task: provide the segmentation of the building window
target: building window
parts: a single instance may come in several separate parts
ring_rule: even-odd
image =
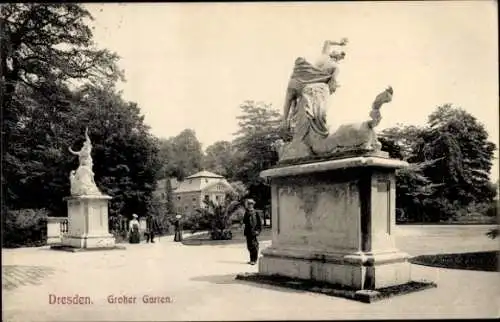
[[[196,200],[196,198],[192,198],[192,201],[195,202]]]
[[[204,198],[207,202],[209,199],[209,195],[205,195]]]
[[[216,197],[216,201],[219,201],[220,200],[220,196],[218,194]]]

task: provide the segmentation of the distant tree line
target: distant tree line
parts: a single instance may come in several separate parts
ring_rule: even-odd
[[[465,219],[480,216],[495,217],[498,210],[494,200],[498,185],[489,180],[495,145],[488,140],[488,134],[484,126],[473,116],[461,108],[446,104],[436,108],[424,126],[401,125],[380,131],[379,136],[383,150],[388,152],[391,157],[407,161],[411,167],[397,171],[397,193],[396,204],[398,221],[421,222],[438,222]],[[240,106],[241,114],[238,118],[240,128],[233,141],[219,141],[206,148],[204,154],[193,130],[187,130],[168,140],[163,140],[160,150],[165,162],[163,176],[175,176],[180,179],[203,168],[223,175],[231,181],[241,181],[248,187],[249,195],[257,201],[257,206],[262,209],[268,207],[270,202],[270,189],[266,182],[259,176],[260,172],[277,164],[278,156],[271,144],[278,139],[288,140],[291,135],[280,126],[281,117],[279,111],[268,104],[252,101],[246,101]]]

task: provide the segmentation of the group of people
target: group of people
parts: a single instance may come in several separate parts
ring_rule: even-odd
[[[162,226],[157,219],[157,218],[149,214],[146,218],[146,229],[144,233],[146,238],[146,243],[155,243],[154,237],[162,231]],[[141,238],[140,233],[140,225],[137,214],[132,214],[133,219],[129,223],[129,243],[134,244],[140,243]],[[175,229],[175,234],[174,241],[182,241],[182,226],[180,221],[181,217],[180,215],[177,215],[174,223]]]
[[[246,243],[249,254],[249,259],[248,264],[255,265],[257,261],[259,252],[259,246],[258,237],[262,230],[262,219],[256,211],[254,207],[255,203],[254,199],[248,199],[245,204],[245,211],[242,223],[244,226],[244,235],[246,239]],[[161,230],[161,226],[157,219],[151,215],[146,216],[146,229],[145,234],[147,243],[154,243],[155,235]],[[137,215],[133,213],[133,218],[129,224],[129,243],[140,243],[140,226]],[[178,242],[182,241],[182,227],[181,216],[177,215],[174,223],[175,231],[174,241]]]

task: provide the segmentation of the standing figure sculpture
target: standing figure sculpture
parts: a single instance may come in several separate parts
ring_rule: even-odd
[[[296,59],[293,71],[288,84],[284,107],[284,121],[287,128],[292,129],[293,135],[292,141],[284,146],[282,141],[276,145],[279,150],[280,160],[291,159],[297,159],[353,151],[380,151],[380,146],[373,128],[379,124],[381,118],[380,109],[383,104],[392,101],[393,89],[389,87],[377,96],[372,105],[371,119],[361,123],[341,125],[337,131],[331,134],[326,121],[326,108],[329,98],[339,86],[337,79],[339,71],[338,62],[345,58],[345,53],[329,49],[333,45],[345,46],[348,41],[344,38],[341,42],[325,41],[321,57],[313,64],[301,57]]]
[[[88,128],[86,128],[85,133],[85,137],[86,139],[81,150],[76,152],[69,147],[69,151],[74,155],[77,155],[79,158],[79,166],[76,171],[71,171],[70,175],[71,191],[71,196],[92,195],[101,195],[101,194],[94,181],[93,164],[92,158],[91,156],[92,146],[88,132]]]

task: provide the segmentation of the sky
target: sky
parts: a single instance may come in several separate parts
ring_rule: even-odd
[[[194,129],[204,148],[219,140],[231,140],[238,127],[236,117],[240,114],[239,105],[246,100],[263,101],[281,109],[288,80],[296,57],[312,59],[318,56],[325,40],[338,40],[347,36],[346,59],[341,62],[338,80],[341,86],[330,99],[327,119],[332,131],[344,122],[366,121],[374,97],[389,85],[394,89],[393,101],[382,107],[382,119],[378,130],[401,124],[423,125],[436,106],[448,103],[464,108],[485,125],[492,142],[499,146],[499,99],[497,5],[495,1],[378,2],[254,3],[102,3],[85,4],[93,16],[94,36],[98,46],[117,52],[120,57],[119,65],[125,72],[126,82],[119,85],[125,99],[138,103],[153,134],[165,138],[177,135],[186,128]],[[491,179],[497,180],[499,164],[495,159]]]

